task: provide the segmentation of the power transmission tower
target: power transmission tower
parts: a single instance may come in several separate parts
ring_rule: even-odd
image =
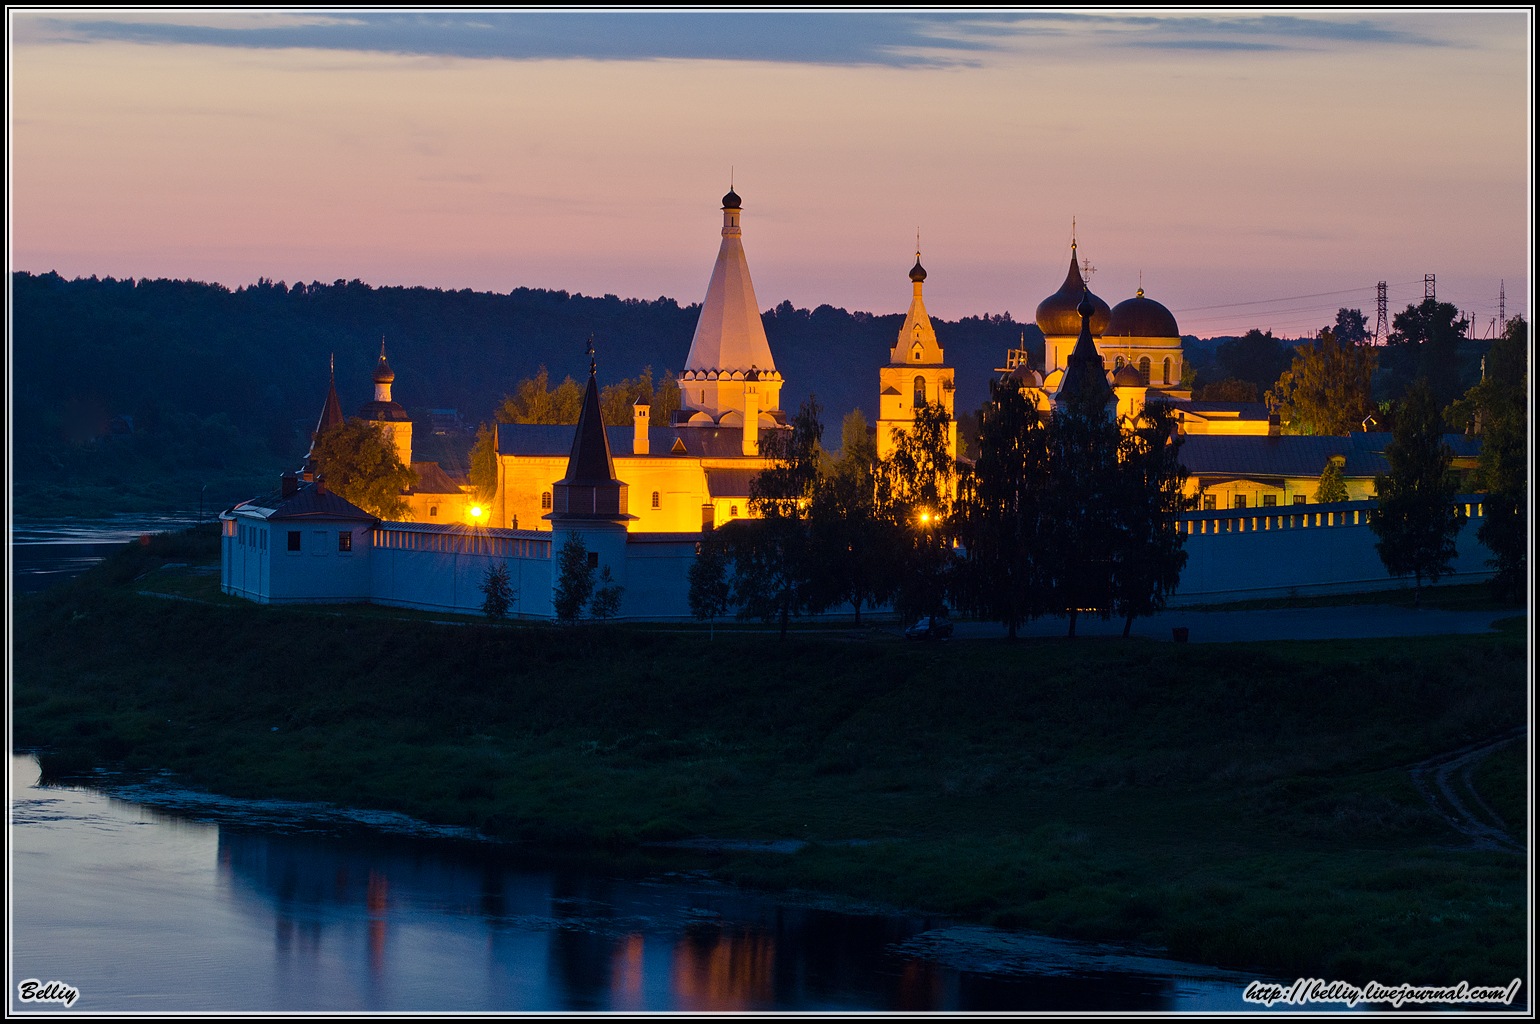
[[[1425,300],[1436,300],[1436,290],[1435,281],[1436,275],[1432,274],[1426,274],[1424,278]]]
[[[1387,309],[1387,284],[1384,280],[1377,283],[1377,317],[1373,339],[1373,344],[1377,346],[1386,344],[1388,336]]]
[[[1498,323],[1498,329],[1499,333],[1506,333],[1507,326],[1505,292],[1505,282],[1500,280]]]

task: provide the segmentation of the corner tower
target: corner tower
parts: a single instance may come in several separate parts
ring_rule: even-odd
[[[768,427],[780,421],[779,396],[783,380],[775,368],[746,261],[741,238],[741,198],[731,189],[722,199],[722,240],[684,369],[679,378],[682,413],[689,423],[703,425],[742,426],[752,403],[759,422]],[[756,380],[754,402],[746,401],[746,382]]]
[[[877,454],[884,459],[894,450],[896,433],[912,428],[919,405],[940,405],[952,420],[949,429],[949,454],[955,460],[957,452],[957,427],[954,411],[955,386],[953,369],[945,365],[944,355],[923,301],[923,286],[927,276],[917,249],[915,263],[909,274],[912,285],[912,299],[903,325],[890,351],[890,363],[879,370],[879,415],[876,433]]]

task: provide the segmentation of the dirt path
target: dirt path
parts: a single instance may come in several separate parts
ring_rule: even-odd
[[[1411,778],[1417,789],[1452,828],[1469,838],[1474,848],[1521,854],[1525,852],[1523,841],[1514,837],[1502,819],[1482,798],[1472,783],[1473,774],[1484,759],[1498,749],[1523,738],[1526,727],[1518,726],[1494,739],[1433,757],[1411,767]]]

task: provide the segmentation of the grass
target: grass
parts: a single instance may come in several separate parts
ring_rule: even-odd
[[[136,544],[75,583],[18,603],[14,611],[14,741],[40,748],[50,776],[106,763],[179,771],[189,782],[236,796],[320,799],[393,810],[551,847],[632,859],[649,842],[693,837],[808,840],[794,856],[730,852],[704,857],[714,872],[755,886],[808,888],[1061,935],[1151,943],[1204,962],[1297,975],[1385,981],[1498,983],[1524,973],[1527,895],[1523,858],[1472,850],[1420,801],[1405,770],[1413,762],[1500,733],[1526,718],[1525,634],[1199,646],[1111,640],[907,645],[888,635],[799,634],[782,644],[768,634],[603,628],[448,626],[390,610],[281,608],[147,599],[139,589],[205,597],[209,579],[159,569],[217,551],[215,536]],[[1500,752],[1477,776],[1478,790],[1506,815],[1526,800],[1526,764]]]

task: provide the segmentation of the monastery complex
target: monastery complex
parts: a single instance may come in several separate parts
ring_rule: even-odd
[[[621,617],[686,618],[687,572],[702,533],[749,514],[750,483],[768,463],[760,450],[767,433],[787,429],[783,385],[763,325],[743,245],[742,200],[731,190],[722,200],[721,242],[679,383],[681,407],[668,423],[653,423],[649,405],[637,403],[630,426],[604,427],[598,403],[598,365],[592,357],[578,426],[499,424],[496,429],[496,494],[484,504],[433,462],[413,461],[411,419],[392,395],[395,379],[383,345],[374,376],[375,396],[357,415],[379,425],[418,480],[406,497],[410,522],[382,523],[326,489],[311,458],[272,495],[242,503],[224,513],[223,589],[259,601],[362,601],[445,610],[478,611],[485,568],[499,559],[512,570],[516,616],[550,618],[555,546],[578,533],[589,551],[625,588]],[[1068,271],[1060,288],[1037,305],[1035,321],[1045,338],[1044,366],[1034,367],[1024,348],[1007,352],[999,372],[1052,416],[1058,394],[1073,374],[1102,374],[1116,416],[1136,418],[1149,401],[1169,403],[1185,440],[1181,452],[1199,510],[1187,516],[1189,563],[1175,602],[1391,585],[1374,549],[1366,519],[1389,434],[1362,433],[1346,437],[1282,436],[1262,404],[1197,402],[1183,385],[1182,339],[1173,314],[1143,291],[1110,307],[1087,288],[1072,239]],[[924,404],[940,404],[952,420],[948,449],[956,459],[955,376],[924,304],[925,270],[916,252],[908,311],[884,366],[872,368],[878,398],[875,442],[884,457]],[[1331,506],[1308,503],[1327,461],[1337,461],[1351,500]],[[1473,536],[1481,508],[1473,499],[1456,575],[1483,575],[1483,555]],[[316,432],[344,421],[333,381]],[[1454,437],[1458,457],[1473,459],[1474,446]]]

